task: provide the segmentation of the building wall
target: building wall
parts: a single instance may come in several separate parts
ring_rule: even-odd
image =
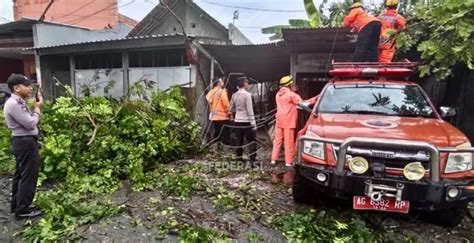
[[[81,1],[73,0],[56,0],[51,6],[46,15],[45,20],[94,29],[114,28],[118,20],[118,13],[117,0],[85,0]],[[37,19],[41,16],[51,0],[16,0],[13,7],[14,13],[14,19],[18,20],[25,17]]]
[[[228,40],[228,34],[224,27],[220,28],[208,18],[193,7],[188,5],[186,13],[186,26],[188,35],[200,36],[214,38],[224,40]]]
[[[154,34],[167,34],[182,33],[182,29],[180,25],[176,19],[171,15],[167,15],[167,16],[159,21],[163,22],[156,28],[150,33]],[[180,1],[180,3],[176,5],[173,9],[177,16],[185,23],[186,21],[186,5],[184,1]]]
[[[197,71],[195,66],[189,64],[183,59],[184,49],[178,49],[174,48],[165,50],[139,49],[126,52],[101,52],[89,54],[73,54],[42,56],[40,60],[43,83],[43,88],[49,99],[53,99],[64,94],[63,88],[55,85],[56,81],[53,76],[59,79],[59,81],[65,85],[71,86],[78,97],[83,96],[84,86],[88,86],[91,96],[110,96],[116,98],[122,97],[128,93],[128,88],[135,84],[136,82],[146,80],[154,84],[155,89],[166,90],[173,86],[178,86],[183,87],[189,90],[193,90],[196,84],[197,76]],[[147,56],[141,54],[153,53],[157,59],[152,62]],[[164,63],[160,62],[159,56],[165,57],[171,60]],[[107,94],[104,89],[107,85],[113,83]],[[177,60],[181,59],[181,62],[172,62],[171,59]],[[138,56],[140,60],[133,60],[137,57],[137,53],[143,56]],[[195,103],[191,98],[191,104]]]
[[[173,9],[176,14],[183,23],[186,30],[186,34],[190,35],[206,37],[219,39],[224,40],[228,40],[227,32],[224,30],[218,27],[208,19],[202,15],[194,8],[186,4],[186,1],[180,1]],[[173,15],[168,15],[163,19],[159,21],[163,21],[162,22],[159,27],[156,28],[150,33],[155,34],[167,34],[182,33],[182,28],[181,26]]]
[[[139,22],[135,20],[122,14],[119,14],[118,17],[120,23],[122,23],[131,28],[134,28],[138,23]]]
[[[229,24],[228,30],[229,34],[229,39],[233,45],[249,45],[253,43],[233,24]]]

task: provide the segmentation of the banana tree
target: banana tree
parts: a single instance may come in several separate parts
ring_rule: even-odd
[[[322,26],[322,19],[323,15],[322,11],[322,7],[328,0],[324,0],[320,8],[318,9],[312,0],[304,0],[305,9],[308,17],[308,19],[293,19],[289,20],[289,25],[278,25],[265,28],[261,29],[263,34],[269,34],[273,35],[268,38],[271,40],[280,40],[283,38],[282,34],[282,30],[286,28],[316,28]]]
[[[329,8],[329,17],[325,25],[329,27],[342,27],[344,18],[347,14],[347,12],[352,4],[354,2],[351,0],[345,0],[341,2],[333,2]]]

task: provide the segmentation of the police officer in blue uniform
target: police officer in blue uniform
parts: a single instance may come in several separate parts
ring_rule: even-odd
[[[26,100],[32,96],[32,83],[34,82],[23,75],[17,74],[12,74],[7,81],[8,86],[12,93],[11,97],[6,102],[4,108],[4,116],[7,126],[12,132],[12,151],[16,159],[16,168],[13,180],[12,193],[11,209],[17,219],[31,218],[41,216],[41,211],[31,205],[35,196],[40,164],[39,150],[38,143],[38,125],[40,117],[42,102],[41,94],[34,98],[34,109],[32,112],[27,105]]]

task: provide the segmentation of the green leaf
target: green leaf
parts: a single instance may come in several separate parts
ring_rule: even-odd
[[[290,18],[289,23],[292,28],[311,28],[311,22],[307,20],[299,19],[291,19]]]
[[[322,26],[321,25],[321,16],[320,12],[316,7],[313,1],[314,0],[304,0],[305,9],[310,23],[310,26],[314,28]]]

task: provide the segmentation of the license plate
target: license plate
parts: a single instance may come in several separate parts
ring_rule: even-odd
[[[409,211],[409,205],[410,205],[409,201],[397,201],[394,199],[381,199],[381,200],[377,202],[373,201],[370,197],[360,196],[354,196],[353,201],[353,208],[356,210],[370,210],[381,211],[392,212],[403,213],[407,214]]]

